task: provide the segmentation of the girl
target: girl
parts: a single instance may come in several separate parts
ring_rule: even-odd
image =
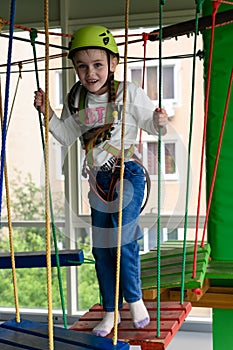
[[[49,128],[54,137],[62,144],[68,146],[79,138],[86,153],[86,158],[84,164],[84,172],[89,175],[89,182],[90,186],[89,199],[91,210],[93,245],[93,255],[105,312],[104,318],[93,330],[94,334],[104,337],[110,333],[114,325],[114,321],[116,261],[119,205],[118,200],[119,174],[122,152],[124,152],[124,175],[122,221],[122,234],[119,303],[119,311],[122,307],[123,299],[128,302],[135,328],[143,328],[148,325],[150,318],[142,299],[140,276],[139,239],[143,236],[138,224],[139,217],[144,196],[145,182],[145,172],[137,158],[136,140],[139,127],[151,134],[158,134],[159,127],[163,136],[166,132],[167,116],[165,109],[154,109],[154,105],[141,88],[136,87],[133,83],[127,83],[127,98],[125,106],[125,131],[124,150],[121,149],[121,140],[123,93],[123,83],[114,81],[114,75],[119,59],[118,48],[113,36],[107,28],[100,26],[86,26],[76,31],[71,39],[68,56],[72,62],[79,79],[67,96],[63,108],[61,118],[57,117],[51,107],[49,111]],[[44,113],[45,109],[44,100],[44,93],[41,89],[35,93],[34,105]]]

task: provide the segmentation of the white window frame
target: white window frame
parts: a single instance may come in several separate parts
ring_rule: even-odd
[[[169,105],[179,105],[180,103],[179,74],[178,75],[180,64],[178,60],[169,59],[164,62],[163,60],[163,67],[169,67],[173,66],[174,68],[174,98],[170,99],[162,99],[164,106]],[[139,69],[143,70],[143,62],[128,63],[128,77],[131,82],[132,80],[132,70],[135,69]],[[157,67],[157,71],[159,75],[159,65],[158,60],[152,60],[147,62],[146,63],[146,67]],[[145,73],[145,78],[144,87],[146,93],[147,91],[146,87],[147,85],[147,76]],[[157,104],[158,106],[158,100],[152,100],[156,106]]]
[[[178,161],[178,140],[176,139],[165,137],[162,143],[161,144],[161,168],[163,176],[165,181],[178,181],[179,177],[178,166],[179,168]],[[165,147],[166,143],[174,143],[175,145],[175,158],[176,170],[174,174],[166,174],[165,171]],[[147,169],[148,167],[148,143],[155,142],[159,142],[154,137],[149,135],[147,137],[146,134],[144,138],[143,136],[143,145],[142,149],[143,155],[143,162]],[[151,179],[152,180],[156,180],[158,179],[158,175],[150,175]]]
[[[64,104],[59,102],[63,101],[62,88],[62,70],[57,70],[55,74],[55,99],[56,109],[62,109]]]

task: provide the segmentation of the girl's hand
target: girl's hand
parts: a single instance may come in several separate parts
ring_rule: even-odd
[[[165,135],[167,131],[166,124],[167,126],[168,120],[168,116],[165,109],[161,108],[156,108],[154,112],[153,119],[154,126],[156,131],[158,132],[159,131],[159,127],[161,127],[162,135]]]
[[[34,107],[38,110],[44,115],[45,113],[45,92],[41,89],[38,90],[40,91],[35,91],[34,96]],[[50,120],[54,112],[49,103],[49,118]]]

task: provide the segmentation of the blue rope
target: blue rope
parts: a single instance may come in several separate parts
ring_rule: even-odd
[[[4,116],[2,128],[2,138],[1,159],[1,164],[0,185],[0,224],[1,222],[2,208],[2,204],[3,182],[4,170],[5,158],[6,140],[7,130],[7,126],[8,106],[9,102],[10,80],[11,66],[12,48],[13,40],[14,26],[15,10],[16,4],[16,0],[12,0],[11,4],[10,21],[10,31],[9,40],[8,51],[7,72],[6,78],[5,93],[4,115]]]

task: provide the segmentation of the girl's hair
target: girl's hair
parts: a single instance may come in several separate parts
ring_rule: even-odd
[[[116,100],[116,93],[114,85],[114,73],[111,72],[109,76],[108,83],[108,101],[111,105],[113,110],[117,109],[116,108],[115,102]]]

